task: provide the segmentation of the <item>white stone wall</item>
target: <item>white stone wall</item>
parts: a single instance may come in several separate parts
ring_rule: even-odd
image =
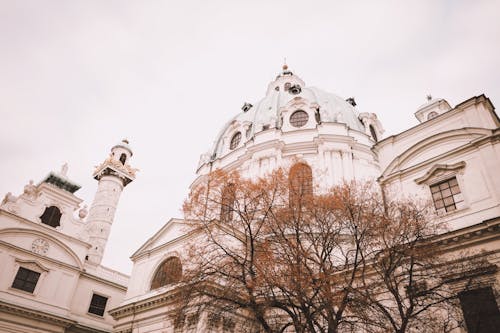
[[[498,177],[498,169],[500,165],[500,149],[498,128],[498,119],[482,97],[473,99],[474,103],[467,101],[463,105],[396,136],[390,137],[377,145],[374,150],[378,153],[380,163],[384,168],[380,180],[384,187],[388,196],[401,196],[423,198],[433,207],[431,194],[429,186],[452,177],[456,177],[465,202],[455,211],[440,215],[441,221],[447,221],[450,228],[455,229],[466,227],[500,215],[500,181]],[[446,166],[450,167],[462,163],[463,167],[453,170],[446,170]],[[427,177],[425,181],[420,180]]]

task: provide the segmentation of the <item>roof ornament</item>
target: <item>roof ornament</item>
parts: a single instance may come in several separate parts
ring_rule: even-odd
[[[286,62],[286,56],[284,59],[284,63],[282,67],[282,74],[285,75],[292,75],[294,74],[290,71],[288,66]]]
[[[128,144],[129,144],[128,138],[127,140],[126,138],[122,140],[123,143]]]
[[[61,175],[66,177],[67,176],[68,168],[68,163],[66,162],[62,165],[60,173]]]
[[[357,105],[355,101],[355,98],[354,97],[350,97],[346,99],[346,103],[347,102],[354,107]]]
[[[252,108],[253,106],[251,103],[245,102],[241,109],[245,112],[246,112]]]
[[[431,101],[432,100],[432,96],[433,95],[429,94],[426,96],[427,100],[427,101]]]

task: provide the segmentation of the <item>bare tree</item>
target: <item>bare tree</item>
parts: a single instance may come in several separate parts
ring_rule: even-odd
[[[378,226],[374,230],[373,241],[365,253],[366,264],[364,273],[361,275],[362,287],[357,289],[357,298],[364,308],[363,315],[368,331],[401,333],[413,331],[426,332],[448,332],[461,326],[461,316],[456,305],[456,295],[450,288],[445,277],[449,272],[463,270],[462,264],[453,264],[443,256],[443,250],[435,239],[447,230],[445,226],[438,223],[426,205],[413,200],[386,202],[383,216],[378,219]]]
[[[298,332],[322,333],[370,331],[377,332],[406,332],[417,327],[424,332],[442,332],[454,325],[452,294],[442,278],[444,266],[439,264],[439,254],[428,240],[442,232],[420,207],[412,203],[384,203],[374,184],[344,184],[318,194],[313,194],[311,172],[304,166],[289,173],[280,170],[255,181],[243,178],[237,173],[216,172],[208,175],[206,181],[194,188],[184,206],[186,218],[193,221],[193,242],[187,252],[184,279],[184,309],[196,306],[240,316],[266,332]],[[433,325],[444,318],[452,318],[447,325]]]

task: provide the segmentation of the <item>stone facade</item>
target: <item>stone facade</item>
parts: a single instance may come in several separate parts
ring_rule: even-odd
[[[214,148],[201,156],[193,186],[197,185],[207,174],[216,169],[239,170],[244,177],[253,178],[264,175],[278,167],[288,167],[297,162],[307,163],[312,168],[315,187],[320,191],[345,180],[377,180],[386,196],[405,195],[433,201],[439,218],[449,224],[451,230],[438,240],[447,246],[450,256],[456,251],[466,249],[471,256],[463,260],[482,260],[489,263],[491,270],[477,274],[476,287],[492,288],[494,296],[498,296],[500,236],[500,187],[497,170],[500,166],[500,122],[489,99],[483,95],[471,98],[452,108],[445,100],[428,98],[428,102],[418,108],[415,114],[420,124],[401,133],[382,139],[383,129],[380,121],[374,113],[357,113],[353,99],[345,100],[317,89],[307,87],[303,81],[285,67],[275,80],[269,84],[265,97],[254,105],[246,102],[241,112],[227,123],[216,138]],[[175,284],[152,289],[152,280],[155,273],[165,260],[182,252],[187,241],[197,235],[186,233],[188,221],[172,219],[132,256],[134,266],[126,297],[121,305],[110,312],[117,321],[115,332],[241,332],[252,329],[244,325],[208,329],[205,316],[201,316],[196,324],[175,325],[170,306],[175,290]],[[433,199],[433,192],[448,181],[456,193],[448,197],[446,202]],[[456,279],[453,287],[460,291],[460,279]]]
[[[67,177],[67,164],[58,172],[52,172],[36,186],[31,180],[19,197],[8,192],[0,206],[0,260],[2,267],[0,278],[0,332],[43,332],[111,332],[115,321],[107,311],[118,306],[123,300],[129,280],[128,276],[100,265],[100,261],[109,233],[120,194],[124,186],[133,179],[133,171],[128,165],[128,159],[131,155],[130,148],[122,148],[127,144],[123,142],[112,148],[111,156],[94,174],[99,181],[97,193],[89,213],[79,197],[73,194],[81,187]],[[122,150],[127,150],[127,162],[116,164]],[[110,171],[101,177],[102,171],[115,168],[121,174],[113,175]]]
[[[262,176],[279,167],[288,168],[298,161],[311,166],[315,190],[321,191],[346,180],[377,180],[386,198],[400,195],[432,201],[439,220],[447,223],[450,229],[437,240],[447,247],[450,258],[458,251],[466,250],[467,255],[461,260],[486,262],[481,271],[470,272],[469,289],[491,291],[492,297],[498,298],[500,277],[497,267],[500,263],[500,181],[497,175],[500,167],[500,121],[490,100],[484,95],[473,97],[453,107],[446,100],[430,98],[414,112],[419,124],[398,134],[382,138],[384,132],[381,122],[375,113],[358,113],[354,99],[345,99],[308,86],[285,66],[275,80],[268,85],[265,97],[254,105],[245,102],[241,112],[223,126],[211,150],[201,156],[192,187],[196,186],[210,172],[218,169],[239,171],[244,177],[251,178]],[[52,172],[40,184],[28,183],[20,197],[8,192],[0,206],[0,256],[4,268],[0,278],[0,332],[102,332],[132,333],[151,332],[254,332],[255,328],[246,322],[242,312],[231,318],[222,318],[219,326],[210,327],[208,313],[187,316],[184,323],[175,323],[172,306],[176,292],[175,283],[153,288],[153,280],[164,277],[158,269],[169,260],[181,257],[187,243],[198,236],[189,230],[190,221],[173,218],[132,255],[133,270],[130,278],[100,265],[121,192],[135,177],[135,170],[128,164],[133,152],[125,140],[113,148],[110,155],[95,171],[94,176],[99,182],[97,193],[89,210],[81,205],[82,201],[73,194],[80,186],[67,179],[67,165],[59,172]],[[449,276],[450,285],[459,294],[463,289],[464,278]],[[99,312],[99,302],[104,296],[107,300],[101,316],[92,312]],[[27,280],[37,278],[35,287]]]

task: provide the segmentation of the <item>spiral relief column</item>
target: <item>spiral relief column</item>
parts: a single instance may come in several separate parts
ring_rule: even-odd
[[[135,179],[135,169],[131,168],[128,162],[133,154],[127,140],[124,140],[112,148],[110,155],[101,165],[96,168],[93,176],[99,182],[96,194],[89,211],[88,224],[89,242],[92,246],[87,257],[88,262],[95,264],[101,264],[104,251],[110,232],[121,193],[124,187]]]

